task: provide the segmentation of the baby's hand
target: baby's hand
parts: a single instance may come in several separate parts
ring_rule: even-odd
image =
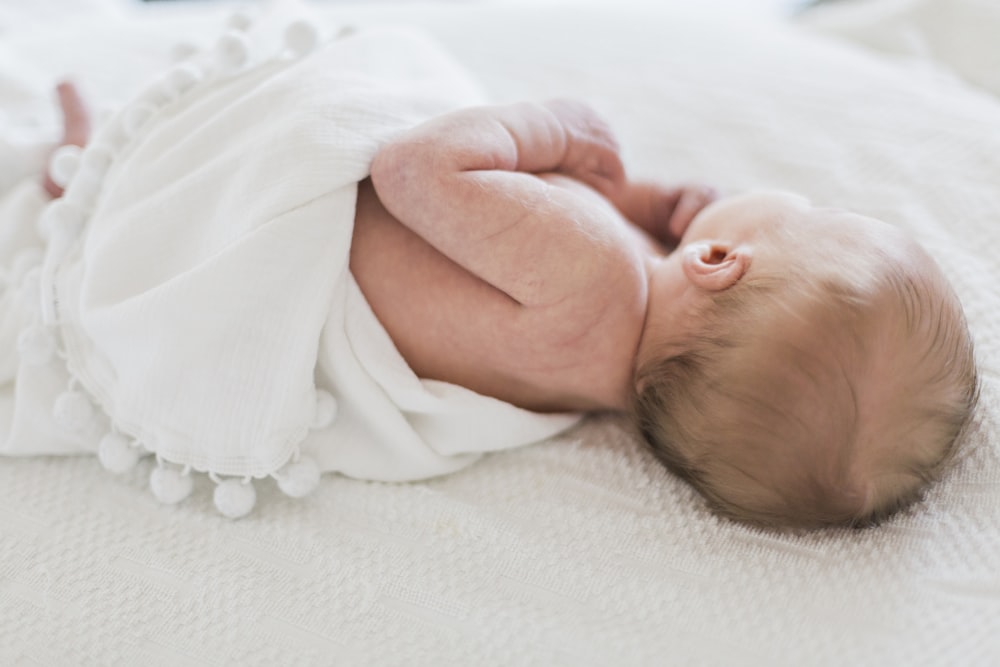
[[[567,144],[564,157],[557,170],[588,185],[613,200],[625,184],[625,170],[620,157],[620,147],[609,125],[592,109],[584,103],[572,100],[559,99],[546,102],[544,106],[556,116],[565,131]]]
[[[718,194],[715,189],[709,186],[694,184],[684,184],[676,186],[665,186],[650,182],[630,182],[621,192],[620,197],[610,199],[627,218],[647,232],[661,243],[671,248],[676,246],[692,221],[699,212],[718,198]]]
[[[79,93],[74,85],[68,82],[62,82],[56,88],[63,119],[63,137],[58,146],[69,145],[84,146],[88,141],[90,133],[90,122],[89,115]],[[43,187],[52,198],[59,198],[63,193],[63,189],[54,182],[47,168],[43,176]]]

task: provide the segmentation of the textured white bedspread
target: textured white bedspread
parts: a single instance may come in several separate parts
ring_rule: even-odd
[[[595,417],[560,439],[492,456],[459,473],[420,484],[380,484],[328,477],[307,501],[287,501],[274,487],[261,485],[257,512],[233,523],[211,509],[210,482],[200,479],[186,504],[170,509],[143,492],[150,461],[123,478],[109,476],[92,457],[0,461],[0,664],[25,665],[890,665],[994,665],[1000,663],[1000,223],[1000,100],[967,84],[899,65],[858,47],[828,42],[780,25],[747,26],[704,20],[667,7],[649,12],[387,5],[323,11],[324,18],[409,20],[434,32],[501,100],[575,94],[589,99],[619,127],[628,163],[643,175],[710,182],[728,190],[775,186],[802,192],[820,204],[853,208],[912,230],[940,262],[967,306],[982,369],[982,404],[958,464],[918,507],[876,529],[793,534],[763,532],[715,519],[692,490],[662,470],[617,420]],[[73,59],[48,52],[33,38],[14,39],[6,48],[39,55],[32,66],[52,73],[72,60],[80,73],[103,62],[105,70],[88,81],[91,93],[112,98],[135,79],[112,76],[115,48],[148,59],[170,44],[161,30],[144,27],[77,36],[92,46]],[[197,35],[216,35],[218,20],[167,21],[168,33],[187,25]],[[121,67],[133,74],[140,69],[134,59]]]

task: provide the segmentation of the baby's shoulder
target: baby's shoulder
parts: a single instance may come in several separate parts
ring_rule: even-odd
[[[645,284],[642,272],[629,261],[610,262],[608,271],[573,282],[573,288],[558,299],[529,305],[521,304],[443,255],[387,212],[378,202],[370,186],[361,186],[351,254],[351,270],[377,316],[408,363],[419,376],[452,382],[526,407],[558,409],[586,404],[563,400],[570,388],[589,382],[578,378],[581,366],[596,374],[608,367],[607,359],[630,345],[629,337],[641,324],[645,306]],[[551,224],[572,225],[572,210],[568,210],[564,219],[547,221]],[[526,261],[524,257],[511,257],[510,262]]]

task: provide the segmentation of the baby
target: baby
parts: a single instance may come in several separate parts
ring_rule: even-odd
[[[769,525],[866,525],[913,501],[946,461],[975,404],[977,383],[971,343],[960,305],[934,262],[916,243],[889,225],[838,210],[814,208],[802,197],[773,192],[717,200],[709,187],[669,187],[627,179],[612,132],[594,112],[578,102],[556,101],[464,109],[421,124],[382,147],[359,188],[349,267],[374,312],[409,365],[422,378],[447,381],[537,412],[618,410],[629,414],[660,460],[695,485],[721,514]],[[77,103],[63,91],[64,107]]]
[[[772,525],[868,524],[908,504],[940,472],[975,404],[977,381],[971,342],[959,302],[932,259],[912,240],[889,225],[843,211],[815,208],[799,196],[757,193],[715,202],[706,188],[667,188],[627,180],[613,136],[603,121],[584,105],[560,101],[458,111],[419,126],[381,150],[372,164],[371,183],[361,188],[351,266],[376,313],[418,375],[451,381],[535,410],[616,410],[628,412],[660,460],[695,485],[718,511],[738,519]]]

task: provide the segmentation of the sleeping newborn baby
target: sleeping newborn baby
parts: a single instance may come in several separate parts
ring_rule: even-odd
[[[537,441],[567,428],[585,411],[627,412],[660,461],[695,485],[719,512],[766,525],[866,525],[909,503],[940,472],[973,408],[977,384],[971,344],[960,305],[935,263],[916,243],[889,225],[841,211],[817,208],[794,194],[754,193],[716,201],[712,189],[629,180],[610,129],[588,106],[572,101],[470,106],[460,75],[420,41],[362,35],[298,61],[245,68],[227,41],[223,62],[184,63],[109,122],[79,156],[79,174],[43,213],[44,259],[23,251],[8,275],[23,275],[20,302],[7,290],[0,333],[13,332],[21,358],[3,366],[18,389],[4,454],[95,452],[110,471],[127,471],[144,451],[157,455],[150,486],[162,502],[177,503],[191,492],[190,472],[207,472],[217,483],[214,502],[227,517],[244,516],[254,504],[253,478],[272,477],[292,497],[314,489],[320,470],[379,480],[417,479],[459,470],[481,453]],[[62,90],[67,119],[86,124],[74,93]],[[83,130],[67,127],[67,142],[83,144]]]
[[[934,262],[910,237],[884,223],[839,210],[814,208],[802,196],[758,192],[711,203],[708,189],[664,187],[627,180],[610,130],[582,103],[560,102],[465,109],[427,122],[386,145],[373,159],[371,182],[361,187],[351,266],[372,306],[408,361],[420,375],[455,382],[534,410],[614,410],[628,412],[658,458],[697,487],[718,511],[738,519],[776,525],[867,524],[907,504],[939,473],[973,407],[977,385],[972,346],[959,302]]]

